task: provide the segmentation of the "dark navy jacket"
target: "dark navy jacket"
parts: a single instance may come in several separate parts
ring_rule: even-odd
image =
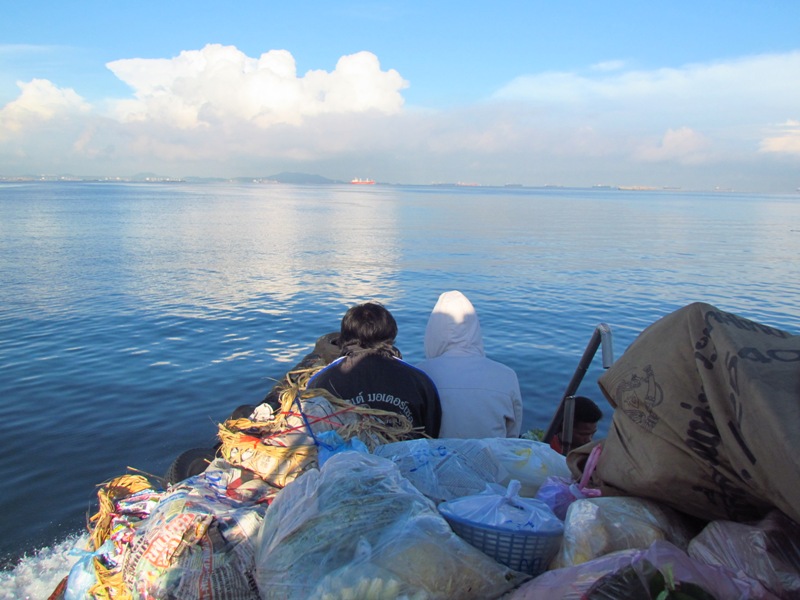
[[[441,407],[438,392],[432,380],[422,371],[400,359],[375,353],[362,352],[357,354],[341,357],[316,374],[307,385],[307,389],[318,388],[325,389],[335,396],[356,405],[366,405],[371,408],[399,413],[407,417],[414,427],[423,427],[426,434],[434,438],[438,437],[441,421]]]

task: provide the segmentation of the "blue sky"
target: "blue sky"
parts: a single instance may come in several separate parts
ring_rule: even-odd
[[[795,192],[800,178],[800,1],[632,2],[608,1],[384,2],[130,2],[126,1],[30,2],[9,3],[0,22],[0,175],[36,174],[130,175],[147,170],[164,175],[263,176],[287,170],[315,173],[339,180],[365,176],[392,183],[468,182],[489,185],[633,185],[753,191]]]

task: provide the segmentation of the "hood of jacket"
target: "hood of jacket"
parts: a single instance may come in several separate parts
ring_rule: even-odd
[[[426,358],[430,359],[444,355],[453,356],[485,356],[480,325],[476,311],[470,301],[460,291],[449,291],[441,294],[430,316],[426,327],[424,343]]]

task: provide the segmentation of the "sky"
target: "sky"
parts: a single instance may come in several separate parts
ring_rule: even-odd
[[[667,2],[604,0],[496,0],[489,2],[411,0],[322,2],[93,0],[53,1],[6,2],[0,21],[0,176],[52,175],[123,176],[151,173],[166,177],[263,177],[286,171],[316,174],[333,179],[369,178],[388,183],[473,183],[484,185],[638,186],[796,194],[800,186],[800,3],[796,0],[674,0]]]

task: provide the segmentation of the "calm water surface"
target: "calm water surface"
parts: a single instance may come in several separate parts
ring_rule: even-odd
[[[337,329],[342,313],[354,303],[377,298],[393,312],[399,324],[398,346],[410,363],[423,359],[422,339],[427,316],[441,291],[460,289],[474,302],[480,316],[488,355],[513,367],[519,375],[526,411],[524,429],[546,426],[597,324],[609,323],[618,356],[650,322],[690,302],[699,301],[796,333],[800,332],[800,197],[601,190],[377,186],[307,186],[208,184],[0,183],[0,435],[3,441],[0,566],[11,570],[21,556],[54,544],[82,528],[86,513],[96,511],[96,485],[134,468],[161,475],[180,451],[213,443],[217,425],[238,404],[258,402],[280,376],[310,350],[318,336]],[[612,413],[595,384],[602,371],[597,358],[579,390],[601,402],[607,417]]]

